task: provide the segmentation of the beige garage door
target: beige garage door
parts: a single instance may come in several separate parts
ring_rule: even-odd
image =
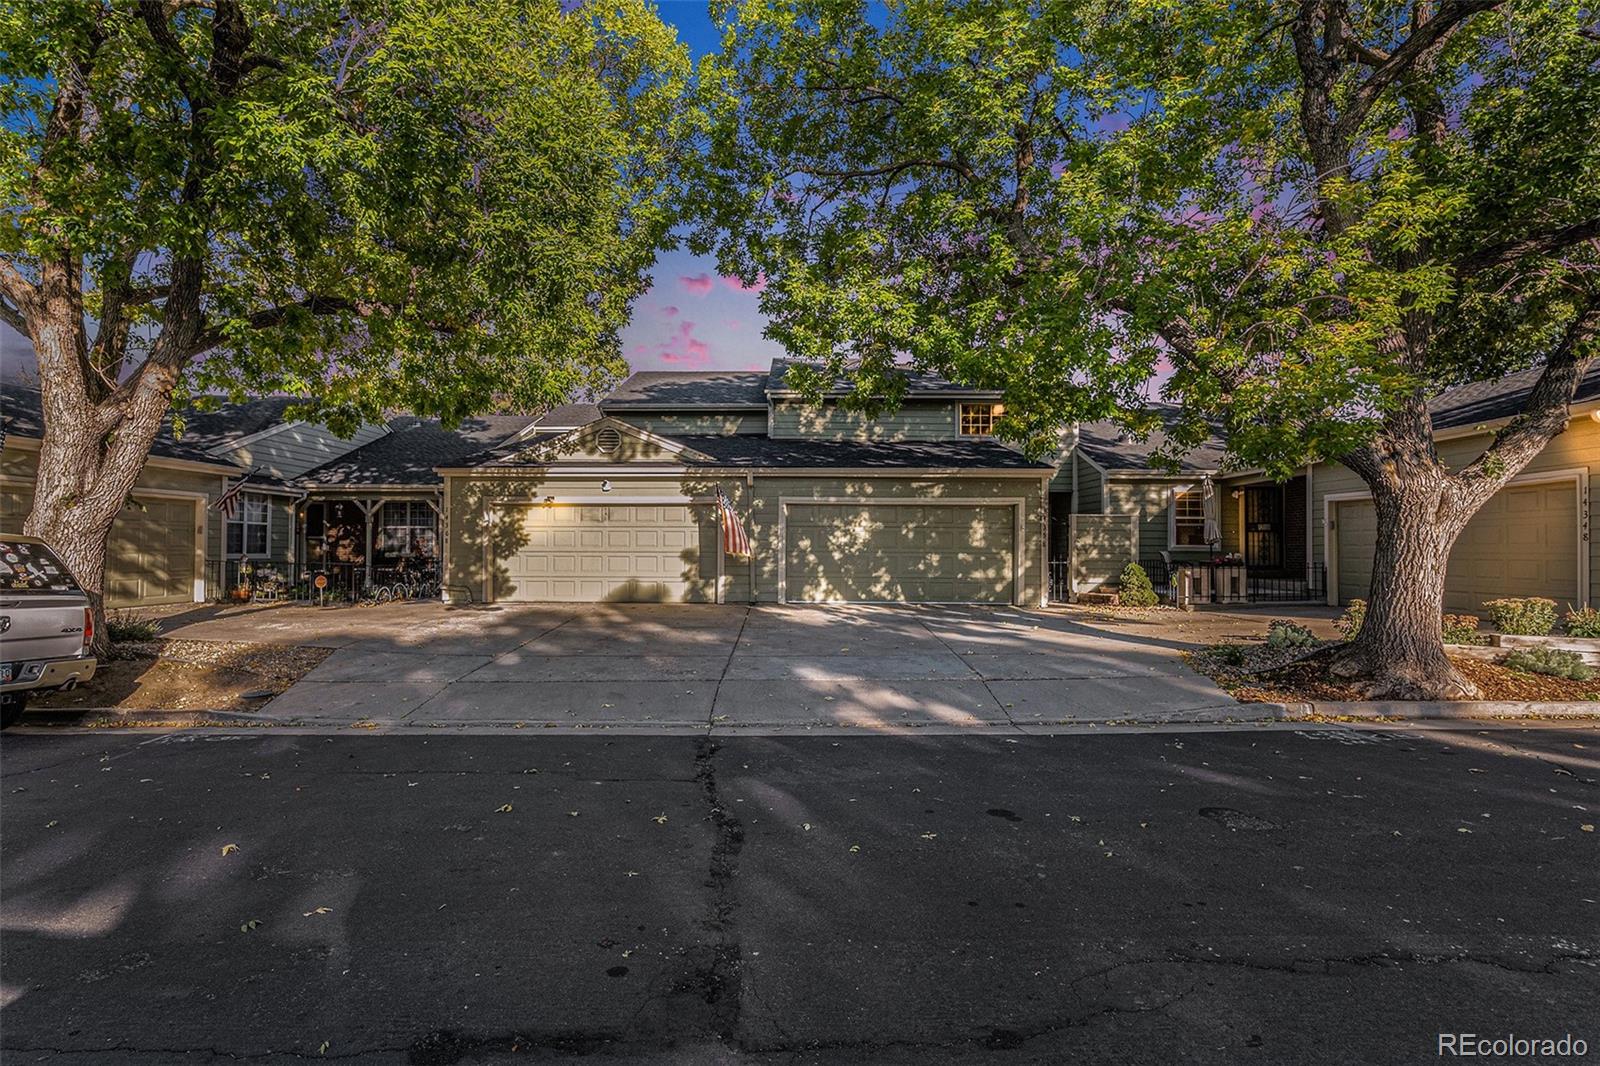
[[[136,489],[132,503],[125,507],[113,525],[107,551],[105,586],[108,607],[145,606],[193,602],[195,597],[196,507],[194,500],[143,496]],[[32,506],[32,492],[24,489],[7,489],[0,499],[0,522],[7,531],[19,531]]]
[[[700,576],[701,524],[697,509],[687,504],[530,505],[521,517],[519,543],[504,559],[500,599],[519,601],[598,602],[688,602],[714,599],[714,588]]]
[[[1563,606],[1579,603],[1578,566],[1577,492],[1571,481],[1509,486],[1500,492],[1476,515],[1458,539],[1450,557],[1446,576],[1445,609],[1481,614],[1483,601],[1503,596],[1544,596]],[[1370,587],[1371,553],[1375,537],[1375,516],[1370,502],[1338,503],[1336,524],[1339,549],[1339,593],[1341,602],[1367,596]]]
[[[791,602],[1015,602],[1015,511],[1011,505],[985,505],[875,502],[870,504],[790,503],[785,506],[785,598]]]
[[[109,606],[155,605],[194,601],[196,507],[193,500],[140,497],[136,491],[132,502],[124,508],[112,528],[107,557],[106,595]]]

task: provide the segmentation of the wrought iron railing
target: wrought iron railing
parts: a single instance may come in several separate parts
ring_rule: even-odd
[[[1278,570],[1262,571],[1239,564],[1197,563],[1174,563],[1170,569],[1161,563],[1153,563],[1147,568],[1152,584],[1165,602],[1178,602],[1182,589],[1191,590],[1193,603],[1210,605],[1323,602],[1326,597],[1326,569],[1320,564],[1292,572]],[[1054,560],[1048,563],[1048,600],[1053,603],[1066,603],[1074,598],[1070,561]],[[1186,569],[1205,572],[1203,579],[1198,573],[1185,585],[1182,571]]]
[[[299,568],[291,564],[232,559],[207,561],[207,587],[210,600],[224,602],[266,602],[289,601],[332,604],[376,601],[436,599],[439,594],[439,569],[436,561],[412,562],[397,566],[374,566],[370,572],[363,563],[333,563],[313,568]]]

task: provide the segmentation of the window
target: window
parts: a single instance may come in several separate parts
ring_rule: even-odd
[[[380,553],[392,557],[426,556],[431,558],[437,556],[437,536],[434,511],[425,501],[394,501],[384,504],[381,515]]]
[[[1004,406],[999,404],[975,403],[962,403],[959,409],[959,433],[963,436],[989,436],[993,434],[994,424],[1004,413]]]
[[[269,552],[269,500],[264,494],[241,493],[233,513],[226,522],[226,553],[231,556],[266,556]]]
[[[1199,489],[1175,491],[1173,498],[1173,534],[1172,545],[1179,547],[1205,547],[1207,543],[1205,536],[1205,521],[1203,492]]]

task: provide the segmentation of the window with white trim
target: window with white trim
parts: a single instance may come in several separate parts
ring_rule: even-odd
[[[380,522],[381,532],[379,552],[392,557],[423,556],[431,558],[437,557],[437,531],[434,511],[426,501],[390,501],[383,505]]]
[[[233,513],[226,521],[226,553],[230,556],[264,556],[269,554],[270,540],[269,518],[270,512],[269,498],[265,494],[249,493],[240,493]]]
[[[1004,406],[1000,404],[980,403],[961,403],[959,407],[959,435],[964,436],[989,436],[993,434],[995,422],[1004,414]]]
[[[1172,502],[1173,524],[1172,547],[1206,547],[1204,499],[1202,489],[1174,491]]]

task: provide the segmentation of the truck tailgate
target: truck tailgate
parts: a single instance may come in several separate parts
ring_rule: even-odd
[[[0,592],[0,660],[9,663],[37,660],[71,658],[82,653],[86,602],[78,596]]]

